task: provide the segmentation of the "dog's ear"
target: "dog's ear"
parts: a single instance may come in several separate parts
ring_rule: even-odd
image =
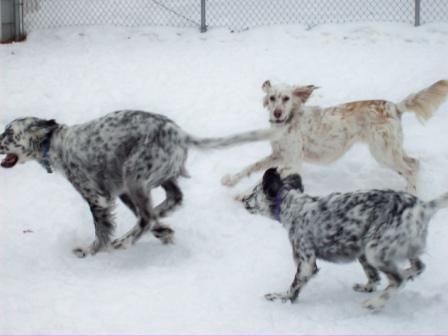
[[[53,119],[49,119],[51,120],[39,120],[35,122],[31,125],[29,126],[28,131],[32,132],[38,136],[45,136],[53,131],[60,126],[59,125],[54,119]]]
[[[274,199],[276,196],[278,192],[283,185],[283,183],[281,177],[276,168],[270,168],[264,173],[262,183],[263,191],[268,198]]]
[[[271,89],[271,84],[269,80],[266,80],[262,85],[262,90],[266,93],[268,93]]]
[[[293,95],[297,97],[304,103],[307,101],[313,92],[315,90],[319,88],[313,85],[309,85],[305,86],[298,86],[294,87],[293,91]]]
[[[44,128],[51,130],[53,130],[59,126],[57,122],[53,119],[49,119],[51,120],[43,120],[39,121],[36,125],[39,127]]]
[[[288,185],[293,189],[298,190],[303,193],[304,192],[304,188],[302,183],[302,179],[300,175],[298,174],[293,174],[288,176],[284,179],[284,183]]]

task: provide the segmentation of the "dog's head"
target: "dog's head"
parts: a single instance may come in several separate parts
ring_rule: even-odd
[[[267,108],[269,112],[269,121],[274,124],[281,124],[286,123],[292,118],[293,112],[299,110],[301,106],[308,100],[314,90],[319,88],[313,85],[301,86],[293,86],[284,84],[282,85],[276,85],[272,86],[269,79],[262,84],[262,89],[265,93],[263,100],[263,106]]]
[[[48,139],[49,135],[59,126],[54,120],[45,120],[32,117],[28,117],[26,118],[16,119],[6,126],[4,132],[0,136],[0,155],[6,155],[4,159],[1,162],[1,166],[5,168],[12,168],[18,163],[23,163],[32,159],[38,159],[42,155],[41,151],[43,142]]]
[[[303,194],[304,189],[300,174],[292,174],[284,178],[282,178],[276,168],[270,168],[265,172],[261,183],[254,187],[251,193],[242,199],[245,208],[252,214],[260,214],[265,216],[272,217],[274,208],[278,205],[275,203],[279,201],[278,196],[282,189],[295,190]]]

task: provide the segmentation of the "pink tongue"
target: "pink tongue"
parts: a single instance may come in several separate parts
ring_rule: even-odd
[[[18,157],[14,154],[7,154],[5,158],[2,160],[1,165],[2,167],[6,168],[10,168],[14,166],[17,162],[18,161]]]

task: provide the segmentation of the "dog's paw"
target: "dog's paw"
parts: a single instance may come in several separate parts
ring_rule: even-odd
[[[228,174],[221,178],[221,184],[228,187],[232,187],[236,185],[238,181],[237,179],[232,178],[232,176]]]
[[[78,247],[72,250],[73,253],[79,258],[84,258],[89,255],[94,255],[99,251],[107,248],[107,245],[101,243],[97,240],[96,239],[93,243],[86,248]]]
[[[369,283],[367,284],[354,284],[353,286],[353,290],[357,292],[364,293],[370,293],[375,291],[376,289],[376,284]]]
[[[384,306],[386,301],[380,297],[375,297],[375,298],[368,300],[363,303],[363,308],[373,311],[377,311],[382,309]]]
[[[88,249],[78,247],[78,248],[73,249],[72,252],[79,258],[85,258],[89,253]]]
[[[289,301],[293,302],[291,295],[290,296],[288,292],[286,293],[269,293],[264,295],[265,299],[269,301],[275,301],[279,300],[283,303],[285,303]]]
[[[233,197],[234,200],[238,202],[242,202],[243,200],[246,196],[246,194],[245,193],[241,193],[236,195]]]
[[[132,237],[128,236],[127,237],[119,238],[112,241],[111,246],[114,249],[119,250],[123,250],[128,248],[133,243],[132,241]]]
[[[174,235],[175,231],[169,227],[164,225],[158,225],[158,226],[151,229],[152,234],[157,238],[164,244],[173,244],[174,242]]]

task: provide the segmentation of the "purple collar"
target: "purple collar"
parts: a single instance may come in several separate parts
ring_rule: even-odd
[[[290,191],[292,188],[288,185],[283,185],[279,190],[275,197],[274,202],[274,210],[273,214],[275,219],[280,222],[281,204],[283,200],[282,197],[282,193],[285,191]]]

